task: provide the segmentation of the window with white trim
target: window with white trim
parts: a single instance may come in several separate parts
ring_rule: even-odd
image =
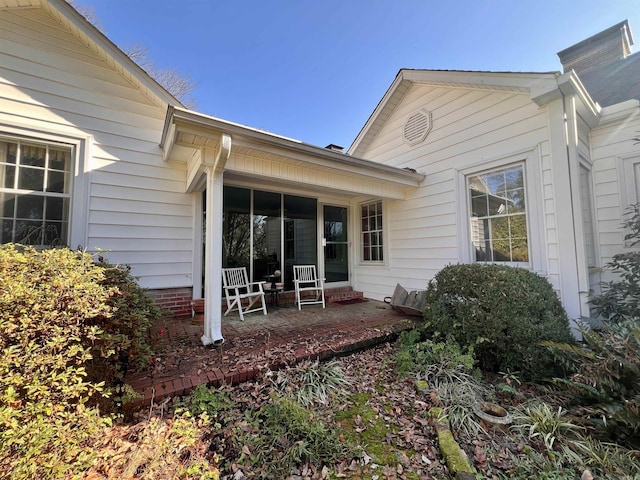
[[[70,145],[39,142],[14,138],[0,137],[0,243],[16,243],[38,246],[68,245],[73,149]]]
[[[361,259],[366,262],[381,262],[384,260],[383,249],[383,224],[382,201],[378,200],[373,202],[361,205]]]
[[[471,238],[476,262],[498,262],[522,264],[529,264],[529,236],[527,226],[527,214],[525,200],[525,185],[524,164],[518,164],[505,168],[467,176],[467,188],[470,205],[470,218]]]

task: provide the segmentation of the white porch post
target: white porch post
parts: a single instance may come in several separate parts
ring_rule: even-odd
[[[223,186],[223,175],[209,167],[206,171],[206,226],[205,249],[205,304],[204,333],[200,340],[206,345],[223,340],[221,328],[222,318],[222,298],[221,294],[222,288],[221,270],[222,266],[222,232],[223,224],[222,220]]]

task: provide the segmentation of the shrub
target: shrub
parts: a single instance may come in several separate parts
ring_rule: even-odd
[[[557,373],[557,366],[539,343],[542,339],[569,343],[573,342],[568,319],[558,297],[547,280],[528,270],[498,265],[470,264],[466,265],[450,265],[440,271],[429,284],[425,295],[424,332],[435,337],[450,336],[464,348],[472,348],[481,369],[494,372],[513,370],[520,371],[523,379],[532,380]]]
[[[99,315],[87,320],[87,325],[98,325],[103,332],[94,346],[94,360],[92,361],[90,375],[113,384],[121,383],[128,369],[139,370],[148,367],[153,354],[153,349],[149,339],[149,331],[152,325],[163,313],[143,288],[139,286],[128,265],[111,265],[99,256],[97,266],[102,268],[104,276],[100,284],[116,292],[108,297],[107,303],[113,313],[109,316]]]
[[[36,250],[31,247],[4,245],[0,248],[0,342],[3,354],[0,358],[0,443],[0,471],[12,472],[12,478],[62,478],[84,469],[91,463],[93,455],[87,444],[99,431],[102,420],[97,409],[91,406],[103,401],[111,386],[122,382],[126,368],[126,358],[131,349],[147,352],[146,334],[150,313],[154,312],[127,269],[95,263],[91,255],[66,249]]]
[[[70,472],[82,470],[91,462],[92,454],[85,443],[97,433],[100,421],[97,411],[87,406],[88,401],[100,395],[102,385],[87,381],[85,365],[91,358],[91,347],[101,333],[98,326],[85,323],[87,318],[110,317],[113,309],[106,303],[116,289],[101,285],[105,269],[95,266],[90,255],[64,250],[47,250],[38,252],[31,248],[20,249],[8,244],[0,249],[0,342],[3,354],[0,358],[0,442],[0,471],[12,472],[12,478],[61,478]]]
[[[583,329],[583,345],[571,345],[548,342],[544,342],[561,360],[569,362],[577,371],[568,379],[556,379],[555,383],[569,400],[591,410],[593,423],[608,440],[612,440],[631,448],[640,448],[640,329],[637,322],[625,321],[618,324],[606,325],[599,331]]]
[[[602,285],[602,294],[590,299],[593,314],[610,323],[616,323],[625,320],[631,320],[640,321],[640,251],[636,250],[614,255],[611,262],[606,265],[607,269],[619,275],[619,279]],[[622,225],[628,232],[625,236],[625,240],[629,242],[630,246],[637,246],[640,242],[640,204],[636,204],[629,207],[627,213],[627,219]]]

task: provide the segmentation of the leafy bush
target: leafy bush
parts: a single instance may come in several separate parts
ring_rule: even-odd
[[[593,423],[606,438],[632,448],[640,448],[640,329],[637,322],[625,321],[618,324],[606,325],[599,331],[583,329],[583,345],[573,345],[545,342],[555,355],[572,364],[576,371],[569,379],[556,379],[555,384],[560,387],[568,400],[590,410]]]
[[[452,375],[457,372],[471,373],[476,362],[473,351],[473,346],[470,346],[466,352],[454,341],[449,338],[446,342],[435,342],[431,340],[420,341],[421,335],[419,331],[415,329],[402,332],[397,341],[398,350],[395,356],[395,369],[401,376],[414,375],[419,376],[434,375],[440,378]]]
[[[152,311],[128,270],[95,263],[91,255],[66,249],[36,250],[31,247],[3,245],[0,250],[0,344],[3,354],[0,358],[0,443],[0,471],[12,472],[12,478],[61,478],[83,469],[92,461],[93,454],[87,446],[99,431],[102,420],[97,409],[90,407],[104,400],[104,395],[123,379],[127,355],[133,348],[147,352],[146,334],[149,318],[145,316]]]
[[[64,250],[47,250],[38,252],[31,248],[21,249],[8,245],[0,248],[0,333],[0,346],[4,354],[0,357],[0,443],[0,471],[12,472],[12,478],[61,478],[68,473],[84,469],[92,461],[92,454],[86,443],[97,434],[100,418],[97,411],[87,406],[88,401],[100,395],[102,384],[87,382],[85,364],[92,359],[91,349],[101,332],[98,326],[85,323],[87,318],[110,318],[113,309],[106,302],[117,291],[100,283],[104,280],[104,268],[96,267],[90,255]]]
[[[610,323],[616,323],[626,320],[640,321],[640,249],[614,255],[611,262],[606,265],[607,269],[619,275],[619,279],[602,285],[602,294],[590,299],[593,314]],[[625,236],[625,240],[629,242],[630,246],[637,246],[640,242],[640,204],[636,204],[629,207],[627,212],[628,218],[622,225],[628,232]]]
[[[620,275],[618,280],[603,285],[603,293],[592,298],[593,311],[604,323],[598,332],[587,328],[582,331],[584,343],[580,345],[566,345],[551,342],[547,344],[560,360],[568,363],[577,371],[571,378],[555,380],[569,400],[593,410],[593,421],[607,439],[615,440],[629,447],[640,448],[640,251],[631,251],[614,256],[607,268]],[[623,225],[628,231],[625,238],[632,246],[640,244],[640,203],[629,207],[628,218]]]
[[[450,265],[441,270],[429,284],[425,295],[424,332],[436,339],[450,335],[463,348],[473,347],[474,356],[483,370],[496,372],[511,370],[519,370],[523,379],[530,380],[552,375],[558,370],[556,365],[539,342],[545,340],[569,343],[573,342],[568,319],[559,299],[547,280],[525,269],[494,265],[471,264],[467,265]]]
[[[88,325],[98,325],[103,332],[94,346],[94,352],[90,375],[113,384],[121,383],[128,369],[140,370],[149,366],[154,351],[149,340],[149,331],[154,321],[162,315],[162,311],[131,274],[131,267],[127,265],[111,265],[99,256],[97,263],[98,267],[102,268],[104,276],[100,283],[116,292],[108,297],[107,303],[111,308],[112,314],[108,317],[99,315],[86,320]]]

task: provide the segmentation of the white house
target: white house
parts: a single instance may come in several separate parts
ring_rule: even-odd
[[[243,264],[257,281],[278,267],[288,287],[293,264],[315,263],[329,286],[350,286],[377,300],[391,293],[397,282],[408,288],[422,288],[445,264],[490,260],[531,269],[550,279],[572,318],[588,314],[587,293],[600,284],[602,267],[613,254],[625,248],[620,224],[625,206],[638,200],[640,192],[640,149],[633,140],[640,130],[640,57],[630,54],[631,34],[625,21],[560,53],[566,73],[531,73],[401,70],[346,154],[332,146],[321,148],[186,109],[63,0],[0,0],[0,241],[103,249],[110,262],[130,264],[141,283],[163,304],[178,314],[188,313],[191,298],[207,297],[203,343],[221,340],[221,267]]]

